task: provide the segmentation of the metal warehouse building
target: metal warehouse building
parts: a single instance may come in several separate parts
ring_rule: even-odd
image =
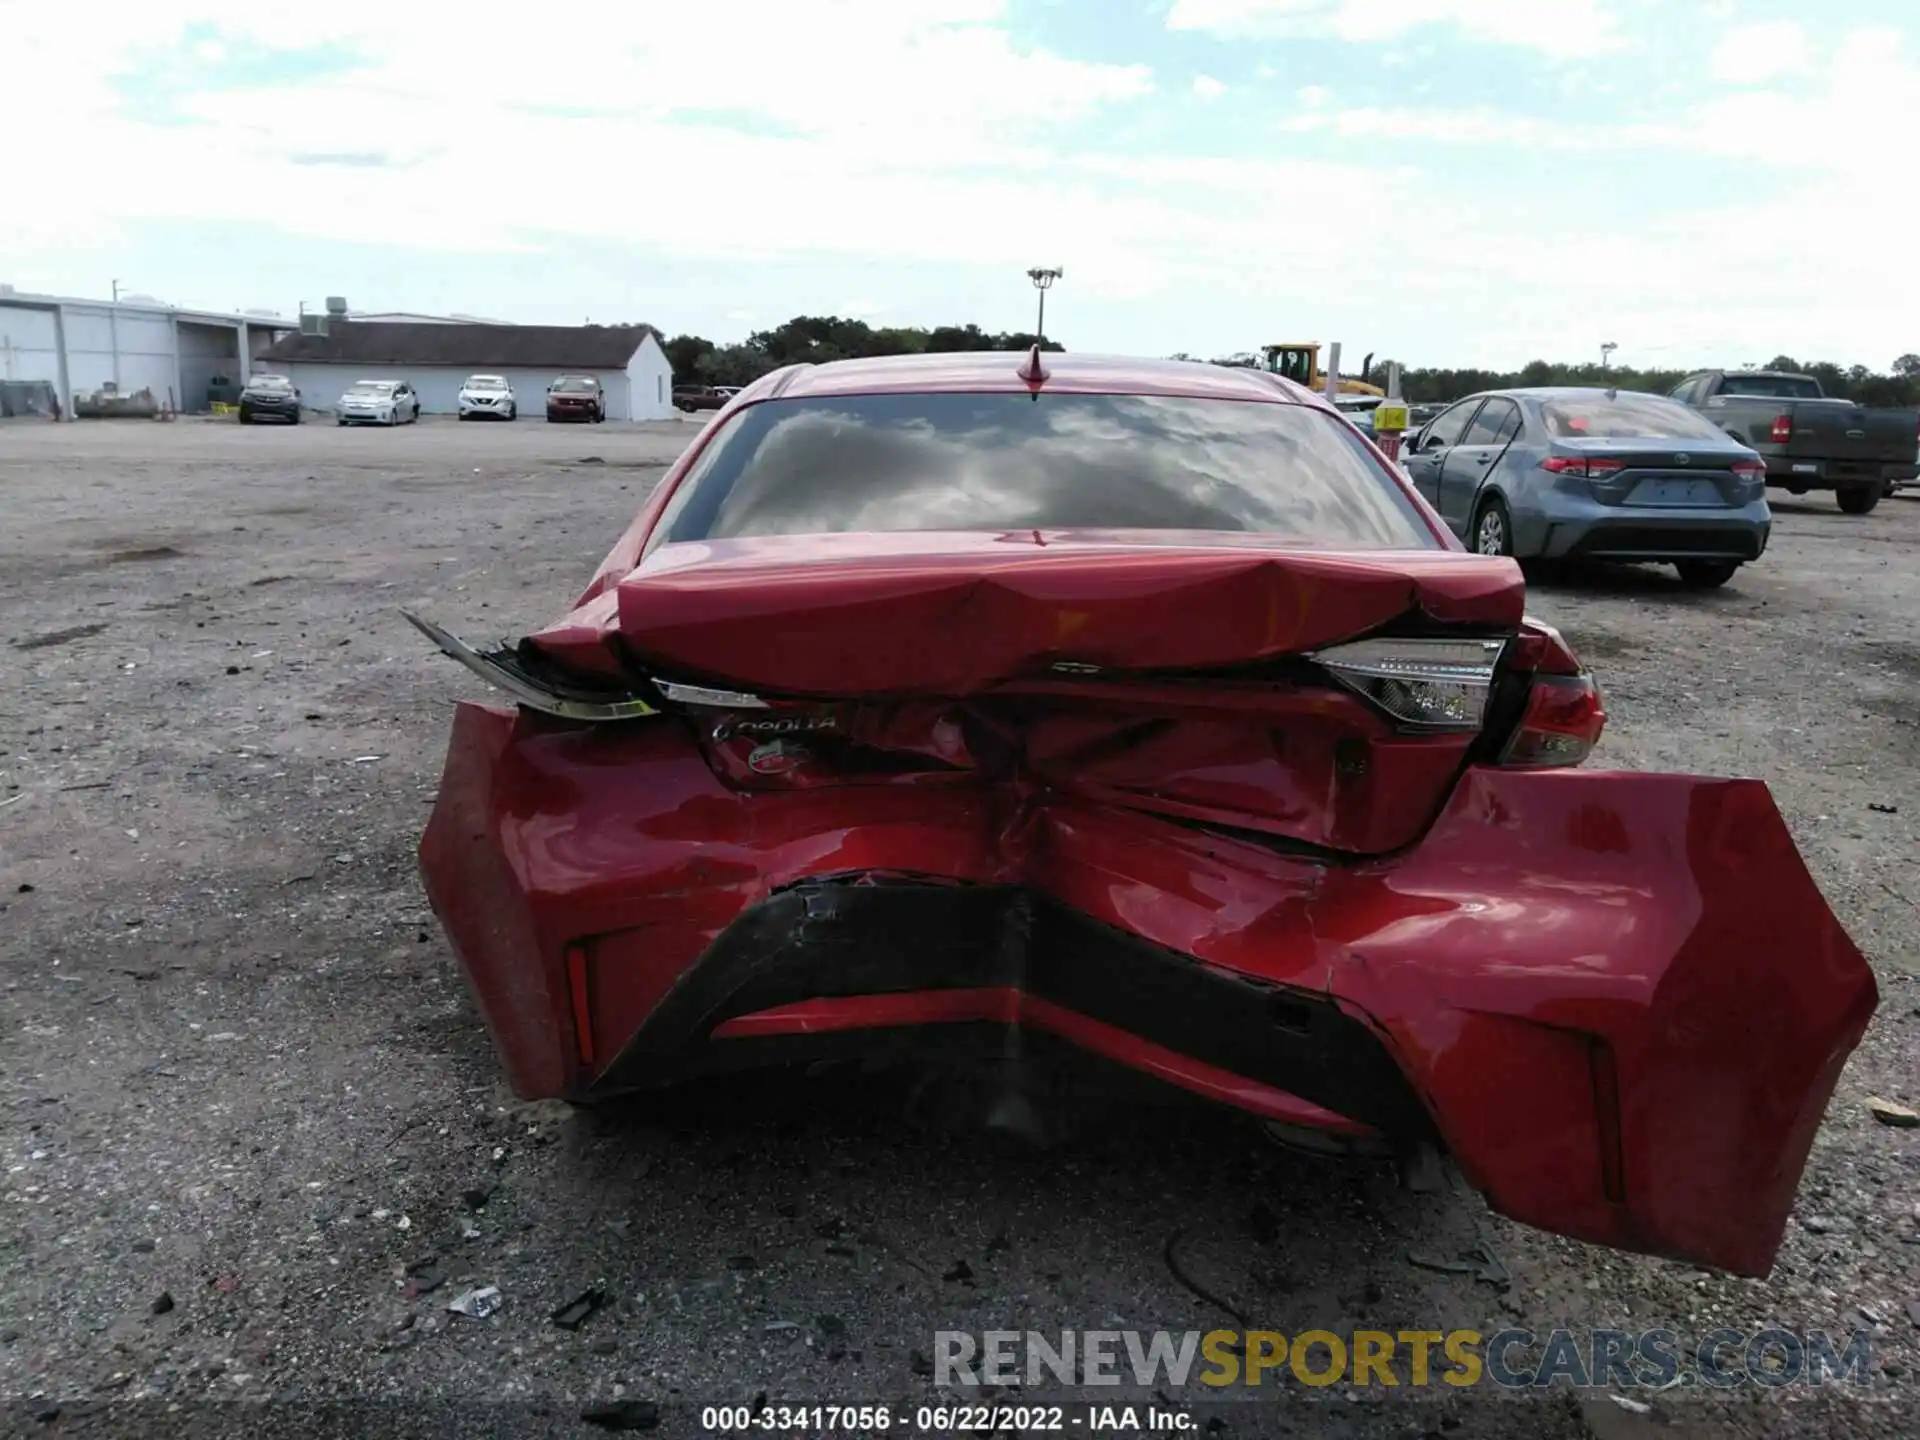
[[[254,368],[287,375],[302,393],[303,403],[311,409],[332,410],[345,388],[362,379],[406,380],[418,392],[424,414],[456,414],[459,389],[469,374],[501,374],[512,384],[522,417],[540,418],[547,386],[561,374],[591,374],[601,382],[610,419],[661,420],[678,418],[672,402],[672,369],[656,334],[646,326],[545,326],[433,321],[399,322],[347,319],[335,314],[326,318],[326,333],[295,333],[282,338],[260,356]]]
[[[296,325],[278,317],[184,310],[148,298],[99,301],[27,293],[0,284],[0,380],[48,383],[68,416],[73,413],[75,395],[115,386],[123,395],[149,390],[158,404],[189,413],[209,409],[211,387],[217,379],[242,384],[252,368],[250,361]]]

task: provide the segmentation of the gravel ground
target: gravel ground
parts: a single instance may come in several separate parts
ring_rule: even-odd
[[[1306,1391],[1206,1412],[1224,1433],[1378,1435],[1913,1434],[1920,1337],[1920,1133],[1875,1123],[1867,1096],[1920,1103],[1920,639],[1920,502],[1892,500],[1868,518],[1842,518],[1825,498],[1778,502],[1774,548],[1722,593],[1686,593],[1662,570],[1600,572],[1536,588],[1535,604],[1599,669],[1614,713],[1602,757],[1615,766],[1759,775],[1769,781],[1821,885],[1881,976],[1883,1006],[1821,1130],[1787,1246],[1768,1281],[1741,1281],[1558,1241],[1487,1216],[1472,1196],[1408,1194],[1383,1170],[1279,1152],[1235,1117],[1156,1092],[1137,1098],[1036,1069],[1052,1140],[1043,1148],[988,1129],[966,1083],[751,1080],[592,1118],[512,1099],[421,894],[412,855],[436,782],[450,703],[478,685],[425,647],[397,613],[414,606],[477,639],[519,632],[561,611],[693,426],[420,426],[392,432],[183,423],[0,426],[0,637],[0,958],[0,1390],[9,1426],[30,1433],[583,1434],[583,1406],[660,1404],[660,1433],[696,1433],[701,1402],[923,1403],[937,1394],[923,1364],[936,1328],[1213,1328],[1248,1321],[1278,1329],[1606,1326],[1873,1331],[1871,1391],[1640,1394],[1645,1416],[1598,1395],[1492,1402],[1482,1394]],[[1410,1266],[1406,1250],[1461,1256],[1486,1226],[1512,1288]],[[447,1313],[451,1296],[497,1285],[503,1308],[479,1322]],[[571,1331],[549,1317],[588,1289],[606,1304]]]

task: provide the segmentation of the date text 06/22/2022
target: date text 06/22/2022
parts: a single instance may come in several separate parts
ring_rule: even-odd
[[[779,1433],[873,1435],[897,1430],[917,1434],[997,1434],[1047,1432],[1180,1433],[1199,1429],[1200,1419],[1183,1411],[1157,1406],[1115,1405],[924,1405],[912,1407],[883,1405],[856,1406],[709,1406],[700,1413],[704,1432]]]

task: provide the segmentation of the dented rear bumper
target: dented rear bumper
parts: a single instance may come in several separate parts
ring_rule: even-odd
[[[1495,1207],[1519,1220],[1583,1239],[1759,1275],[1771,1267],[1816,1126],[1877,1001],[1872,974],[1812,883],[1764,784],[1699,777],[1471,768],[1422,842],[1386,860],[1330,862],[1073,796],[1007,785],[862,785],[746,795],[726,788],[675,721],[592,728],[463,704],[421,857],[430,899],[458,950],[514,1086],[522,1095],[586,1098],[792,1053],[829,1040],[875,1042],[930,1025],[1034,1028],[1258,1115],[1401,1142],[1436,1139]]]

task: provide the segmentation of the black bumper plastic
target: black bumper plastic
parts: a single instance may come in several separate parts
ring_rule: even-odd
[[[699,1074],[858,1049],[890,1048],[898,1033],[865,1031],[828,1036],[708,1039],[713,1028],[735,1016],[818,998],[1011,987],[1238,1076],[1277,1088],[1396,1137],[1424,1140],[1433,1134],[1425,1109],[1375,1032],[1321,995],[1252,980],[1142,941],[1021,888],[851,878],[809,881],[775,895],[739,917],[671,990],[582,1099],[680,1081]]]

